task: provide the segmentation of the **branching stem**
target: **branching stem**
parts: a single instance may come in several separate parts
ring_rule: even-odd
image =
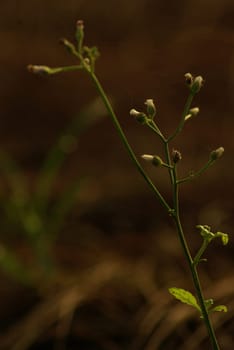
[[[179,207],[179,183],[184,181],[184,179],[178,181],[177,176],[176,165],[171,168],[171,161],[169,151],[169,143],[181,130],[183,126],[182,122],[174,134],[166,140],[163,137],[159,129],[155,130],[160,137],[164,139],[164,143],[167,162],[170,167],[169,172],[173,190],[173,208],[171,208],[155,186],[154,185],[138,161],[134,152],[129,144],[127,139],[122,129],[110,103],[108,98],[97,77],[93,72],[87,70],[87,71],[91,78],[107,109],[116,129],[130,156],[136,167],[150,187],[154,192],[162,205],[174,219],[182,248],[191,272],[194,285],[201,309],[202,315],[212,344],[213,350],[219,350],[219,346],[206,308],[205,301],[202,291],[200,282],[196,267],[193,260],[184,234],[180,218]],[[187,114],[193,100],[194,94],[190,93],[188,100],[187,100],[183,115],[184,116]],[[202,172],[206,170],[209,164],[205,168],[198,172],[197,177]]]
[[[93,72],[87,71],[91,78],[98,92],[101,97],[106,108],[119,135],[131,158],[138,170],[141,174],[149,186],[153,191],[157,197],[161,204],[167,211],[167,212],[171,212],[171,209],[169,205],[159,191],[145,172],[138,160],[128,141],[126,136],[122,129],[109,100],[99,81],[97,77]]]
[[[192,102],[195,95],[199,90],[202,85],[202,77],[198,76],[194,80],[191,74],[187,73],[187,80],[190,79],[192,85],[178,126],[172,135],[167,138],[164,137],[159,128],[155,123],[153,118],[146,123],[149,128],[158,136],[164,145],[166,163],[161,163],[161,165],[167,167],[172,188],[173,206],[171,207],[148,176],[139,162],[121,126],[109,100],[103,88],[94,71],[95,57],[91,54],[90,58],[84,57],[82,48],[83,40],[83,27],[80,22],[78,28],[81,32],[77,34],[82,34],[80,40],[78,37],[78,51],[72,43],[64,39],[63,44],[67,47],[68,51],[74,55],[79,60],[80,64],[72,66],[64,67],[51,68],[44,66],[30,66],[29,69],[38,73],[54,74],[62,72],[71,71],[82,69],[87,72],[94,84],[97,91],[100,96],[117,131],[129,155],[136,167],[159,201],[164,208],[173,219],[175,223],[182,249],[191,273],[194,286],[200,307],[202,317],[206,326],[209,335],[213,350],[219,350],[219,346],[211,323],[202,290],[200,281],[197,270],[197,266],[203,253],[207,247],[205,239],[194,259],[192,258],[188,244],[185,236],[180,217],[179,198],[179,185],[201,175],[212,165],[214,161],[220,157],[224,150],[222,146],[211,153],[210,159],[200,170],[182,179],[178,179],[177,172],[177,162],[180,160],[179,151],[176,158],[170,155],[169,143],[182,131],[191,107]],[[146,100],[151,102],[154,100]]]

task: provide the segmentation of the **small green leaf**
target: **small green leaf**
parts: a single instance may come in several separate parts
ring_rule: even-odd
[[[193,294],[185,290],[180,288],[172,287],[173,288],[169,288],[169,292],[177,299],[181,301],[181,302],[189,305],[196,308],[200,313],[201,311],[201,310],[198,304],[196,299],[193,295]]]
[[[215,307],[210,310],[210,311],[215,312],[227,312],[228,309],[227,308],[225,305],[219,305]]]
[[[221,232],[217,232],[216,235],[217,237],[221,237],[221,238],[223,245],[227,245],[227,244],[229,240],[228,234]]]

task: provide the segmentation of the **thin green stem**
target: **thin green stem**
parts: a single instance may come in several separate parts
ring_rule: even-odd
[[[185,116],[189,114],[189,110],[190,110],[193,99],[195,95],[194,92],[190,92],[190,93],[185,104],[185,106],[182,115],[181,120],[178,126],[175,131],[172,135],[168,137],[167,141],[170,142],[172,140],[180,133],[184,126],[185,122]]]
[[[113,110],[108,98],[105,93],[99,81],[96,76],[93,72],[88,71],[107,109],[120,137],[126,148],[131,158],[135,164],[138,170],[144,178],[150,187],[154,192],[162,205],[169,213],[173,213],[173,218],[175,222],[182,247],[191,272],[193,281],[198,298],[202,313],[203,318],[214,350],[219,350],[219,348],[213,328],[211,324],[207,310],[205,304],[205,299],[204,299],[197,271],[195,266],[189,249],[186,241],[181,223],[179,211],[178,181],[177,179],[176,166],[169,170],[173,186],[174,212],[170,207],[147,175],[138,161],[131,147],[128,142],[126,137],[123,131]],[[189,109],[192,101],[193,95],[190,93],[190,97],[187,102],[184,114]],[[166,153],[168,158],[169,165],[171,164],[169,155],[168,140],[165,144]],[[180,131],[179,128],[175,135]]]
[[[165,142],[165,138],[158,127],[152,119],[151,121],[147,122],[147,124],[146,125],[154,132],[158,135],[163,142]]]
[[[174,186],[173,188],[174,210],[174,214],[173,216],[177,229],[182,248],[187,261],[191,272],[194,285],[199,302],[201,309],[203,319],[205,324],[212,344],[213,350],[219,350],[219,346],[215,335],[214,330],[210,321],[207,309],[205,304],[205,300],[203,295],[199,277],[197,272],[196,265],[193,260],[186,240],[181,222],[180,218],[179,207],[179,191],[177,178],[176,165],[173,169]]]
[[[193,261],[183,230],[181,223],[179,209],[179,184],[188,181],[191,177],[184,178],[180,180],[177,179],[176,164],[172,167],[169,149],[169,142],[174,139],[184,126],[185,118],[189,111],[194,95],[193,93],[190,93],[185,106],[181,121],[178,127],[172,135],[167,139],[164,138],[157,126],[151,123],[148,126],[160,137],[164,144],[165,151],[171,183],[173,190],[173,201],[174,207],[171,208],[145,172],[138,160],[127,139],[124,133],[106,94],[93,70],[86,63],[78,53],[77,55],[81,60],[81,65],[65,67],[59,67],[51,70],[49,74],[54,74],[56,73],[75,70],[83,68],[90,76],[98,92],[102,99],[104,104],[121,139],[136,167],[155,194],[161,204],[173,218],[178,232],[180,242],[191,272],[194,285],[201,309],[202,315],[212,344],[213,350],[219,350],[219,348],[213,328],[210,321],[202,291],[196,267],[197,265],[197,261],[204,251],[203,246],[202,247]],[[200,175],[214,162],[210,159],[205,166],[192,176],[196,177]]]
[[[203,295],[201,286],[200,281],[198,275],[196,266],[192,265],[190,268],[192,275],[194,284],[199,302],[201,308],[202,316],[208,332],[213,349],[214,350],[220,350],[213,327],[211,323],[207,309],[205,304],[205,300]]]
[[[201,255],[202,256],[206,249],[209,244],[209,241],[207,239],[203,239],[203,240],[202,244],[193,260],[194,267],[195,265],[196,267],[201,259]]]
[[[177,180],[178,185],[179,184],[187,182],[192,180],[198,177],[204,173],[215,161],[211,159],[209,159],[207,163],[198,171],[194,173],[192,173],[188,176],[184,178],[180,179]]]
[[[171,165],[171,160],[169,146],[168,141],[165,140],[164,143],[164,147],[167,163],[170,167],[168,170],[170,178],[170,179],[172,186],[174,185],[173,168],[172,163]]]
[[[72,66],[67,66],[61,67],[51,68],[49,74],[56,74],[62,72],[74,71],[83,69],[83,66],[81,65],[74,65]]]
[[[101,97],[106,108],[119,135],[131,158],[138,170],[155,194],[163,207],[170,213],[171,209],[169,205],[159,191],[145,172],[138,160],[127,139],[122,129],[113,109],[108,98],[99,81],[96,75],[92,72],[88,70],[87,71],[88,73],[92,79],[93,82],[98,92]]]

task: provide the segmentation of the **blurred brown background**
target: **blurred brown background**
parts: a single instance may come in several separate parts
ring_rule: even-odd
[[[1,131],[1,144],[19,157],[30,167],[32,162],[41,157],[48,147],[73,116],[97,95],[86,76],[79,74],[62,75],[51,78],[39,78],[28,74],[25,68],[29,62],[52,65],[68,64],[74,61],[58,43],[59,38],[64,37],[73,39],[76,19],[81,17],[85,22],[87,43],[97,45],[102,53],[97,65],[97,72],[108,92],[114,100],[116,110],[130,139],[134,143],[137,154],[155,152],[154,137],[130,120],[128,112],[131,107],[141,107],[146,98],[154,98],[158,106],[158,117],[163,130],[172,130],[179,119],[187,93],[183,83],[183,74],[188,71],[203,75],[206,81],[205,87],[194,103],[200,106],[201,114],[187,129],[178,144],[188,164],[193,165],[198,155],[206,157],[206,153],[222,144],[226,151],[225,160],[216,168],[214,176],[222,177],[221,188],[224,184],[232,183],[232,167],[228,166],[232,161],[232,126],[233,104],[232,100],[233,82],[233,1],[144,1],[124,2],[120,1],[98,2],[78,1],[59,2],[29,1],[18,1],[1,2],[1,82],[0,89]],[[111,173],[125,178],[120,181],[126,182],[125,176],[136,173],[129,161],[108,120],[105,120],[87,134],[80,146],[79,159],[84,159],[85,163],[84,171],[104,175],[99,177],[103,188]],[[110,165],[107,174],[101,165],[108,161]],[[120,166],[128,167],[125,175]],[[101,164],[96,160],[101,157]],[[142,184],[141,179],[136,188]]]
[[[193,106],[200,106],[200,114],[188,124],[182,134],[176,140],[174,146],[182,151],[181,174],[198,169],[206,160],[212,150],[220,146],[225,148],[225,156],[201,178],[183,187],[181,193],[185,227],[191,232],[196,224],[209,224],[216,229],[231,232],[233,212],[233,156],[234,152],[233,129],[234,105],[233,101],[234,79],[234,0],[181,0],[173,1],[157,0],[101,1],[9,0],[1,0],[0,35],[1,48],[0,57],[0,146],[14,156],[29,175],[29,180],[34,178],[47,151],[70,121],[75,116],[96,97],[96,91],[86,75],[79,72],[47,77],[34,76],[25,69],[28,64],[43,64],[51,66],[74,64],[74,60],[59,43],[61,36],[73,40],[76,20],[83,19],[85,24],[85,38],[87,45],[97,45],[102,54],[97,63],[96,72],[113,102],[115,110],[137,155],[162,152],[160,144],[150,132],[129,117],[130,108],[142,109],[147,98],[153,98],[157,104],[159,125],[168,134],[173,131],[179,120],[187,95],[183,73],[190,72],[204,77],[205,85],[195,100]],[[87,176],[89,185],[83,189],[80,199],[81,210],[84,220],[112,239],[116,248],[123,254],[137,257],[147,255],[147,238],[145,243],[134,236],[126,242],[120,234],[128,231],[141,233],[155,231],[155,220],[160,222],[160,237],[165,233],[172,240],[170,249],[159,237],[162,251],[169,255],[158,261],[169,265],[174,262],[173,253],[176,245],[172,227],[130,161],[109,119],[105,117],[87,130],[80,139],[77,149],[68,159],[60,180],[61,186],[77,176]],[[165,173],[145,165],[168,198],[170,193]],[[224,265],[227,274],[233,270],[233,244],[232,238],[228,248],[222,248],[222,255],[226,256]],[[210,257],[217,266],[217,280],[222,277],[224,269],[219,262],[220,247],[218,243]],[[167,279],[173,272],[165,273],[160,281],[167,286]],[[159,244],[155,237],[150,244]]]
[[[128,3],[120,1],[99,2],[77,1],[34,1],[15,1],[3,2],[1,6],[1,75],[0,94],[1,125],[0,132],[1,146],[13,154],[30,173],[36,172],[47,151],[72,118],[96,98],[96,91],[85,75],[79,72],[49,77],[40,77],[29,74],[25,68],[30,63],[57,66],[75,63],[74,59],[57,43],[62,36],[73,40],[76,20],[82,18],[85,23],[86,44],[98,46],[101,56],[97,63],[97,74],[113,101],[116,112],[137,154],[162,152],[159,143],[151,132],[138,125],[129,115],[129,110],[133,108],[142,109],[145,98],[154,98],[157,105],[159,125],[168,134],[173,131],[179,120],[187,94],[183,75],[187,72],[204,76],[205,86],[194,102],[194,106],[199,106],[201,111],[198,117],[187,125],[183,133],[173,145],[182,152],[184,161],[181,165],[181,173],[185,175],[188,171],[198,169],[206,160],[210,151],[222,145],[225,149],[225,157],[198,181],[184,188],[182,194],[187,206],[200,205],[220,200],[220,209],[227,210],[227,216],[231,219],[233,170],[232,163],[233,145],[233,96],[234,62],[233,54],[234,36],[233,16],[234,12],[233,0],[217,1],[129,1]],[[136,193],[148,193],[145,185],[129,160],[109,120],[105,118],[88,130],[81,138],[78,149],[66,166],[65,178],[76,174],[88,176],[92,182],[89,193],[84,193],[87,201],[94,201],[106,195],[116,196],[129,195]],[[152,174],[165,192],[169,189],[163,173]]]
[[[52,66],[74,63],[74,61],[57,42],[62,37],[73,38],[76,18],[83,18],[86,26],[86,43],[100,47],[101,55],[97,65],[97,72],[110,96],[114,99],[115,108],[131,141],[135,144],[137,153],[151,152],[155,149],[153,137],[131,120],[128,114],[130,107],[141,108],[146,98],[154,98],[158,106],[158,116],[162,129],[172,131],[179,118],[187,93],[184,86],[183,75],[186,71],[203,75],[206,81],[204,89],[194,102],[201,110],[200,116],[190,124],[177,144],[187,161],[193,163],[193,156],[208,152],[217,146],[223,145],[226,151],[225,159],[214,172],[219,173],[222,166],[222,182],[232,181],[232,168],[226,165],[231,163],[233,146],[232,139],[233,93],[233,45],[234,41],[233,24],[234,5],[232,0],[218,1],[211,0],[201,1],[121,1],[98,2],[90,1],[36,1],[3,1],[1,5],[1,66],[0,104],[1,116],[1,145],[13,152],[27,163],[40,156],[55,139],[57,135],[73,116],[96,96],[93,86],[83,74],[70,74],[57,76],[50,78],[39,78],[28,74],[25,68],[29,63],[47,64]],[[78,157],[83,157],[92,171],[102,172],[96,160],[101,157],[102,163],[108,160],[110,164],[109,171],[115,168],[120,169],[121,164],[126,165],[129,171],[135,171],[130,164],[108,120],[104,120],[86,135],[80,149]]]

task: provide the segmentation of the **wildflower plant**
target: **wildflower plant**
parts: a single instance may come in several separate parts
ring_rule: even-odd
[[[189,173],[186,177],[180,178],[178,174],[178,168],[182,158],[180,151],[175,149],[171,149],[171,143],[183,129],[186,123],[195,117],[199,112],[199,108],[192,106],[193,100],[196,94],[198,94],[203,86],[204,81],[202,76],[194,76],[190,73],[185,73],[185,81],[189,92],[181,118],[174,132],[168,136],[162,133],[155,118],[157,111],[154,101],[150,98],[145,101],[145,110],[139,111],[134,108],[130,110],[130,116],[134,117],[136,121],[152,130],[152,131],[160,140],[164,147],[164,155],[152,154],[143,154],[142,157],[145,161],[149,162],[155,167],[164,167],[168,173],[170,180],[172,192],[172,205],[167,201],[158,188],[152,181],[142,166],[129,143],[115,113],[104,89],[95,72],[95,64],[99,54],[97,47],[89,47],[84,45],[84,22],[80,20],[76,24],[75,44],[63,38],[62,42],[69,52],[78,59],[78,64],[70,66],[52,68],[47,66],[35,65],[29,65],[28,70],[33,73],[45,75],[51,75],[63,72],[81,70],[85,71],[93,82],[96,89],[101,98],[118,133],[130,157],[138,170],[161,204],[175,224],[179,240],[190,271],[195,292],[194,295],[189,291],[176,287],[170,287],[169,292],[178,300],[195,308],[204,322],[213,350],[220,349],[218,343],[210,318],[210,314],[215,311],[227,311],[226,305],[214,305],[214,299],[205,299],[202,289],[200,279],[198,273],[198,267],[201,261],[206,261],[203,257],[208,246],[215,239],[220,239],[223,245],[228,244],[228,234],[221,232],[214,233],[208,225],[196,225],[202,239],[202,243],[195,256],[192,255],[188,242],[185,235],[181,220],[180,212],[179,189],[182,184],[189,182],[205,173],[223,154],[224,148],[221,146],[211,152],[204,166],[194,172]]]

